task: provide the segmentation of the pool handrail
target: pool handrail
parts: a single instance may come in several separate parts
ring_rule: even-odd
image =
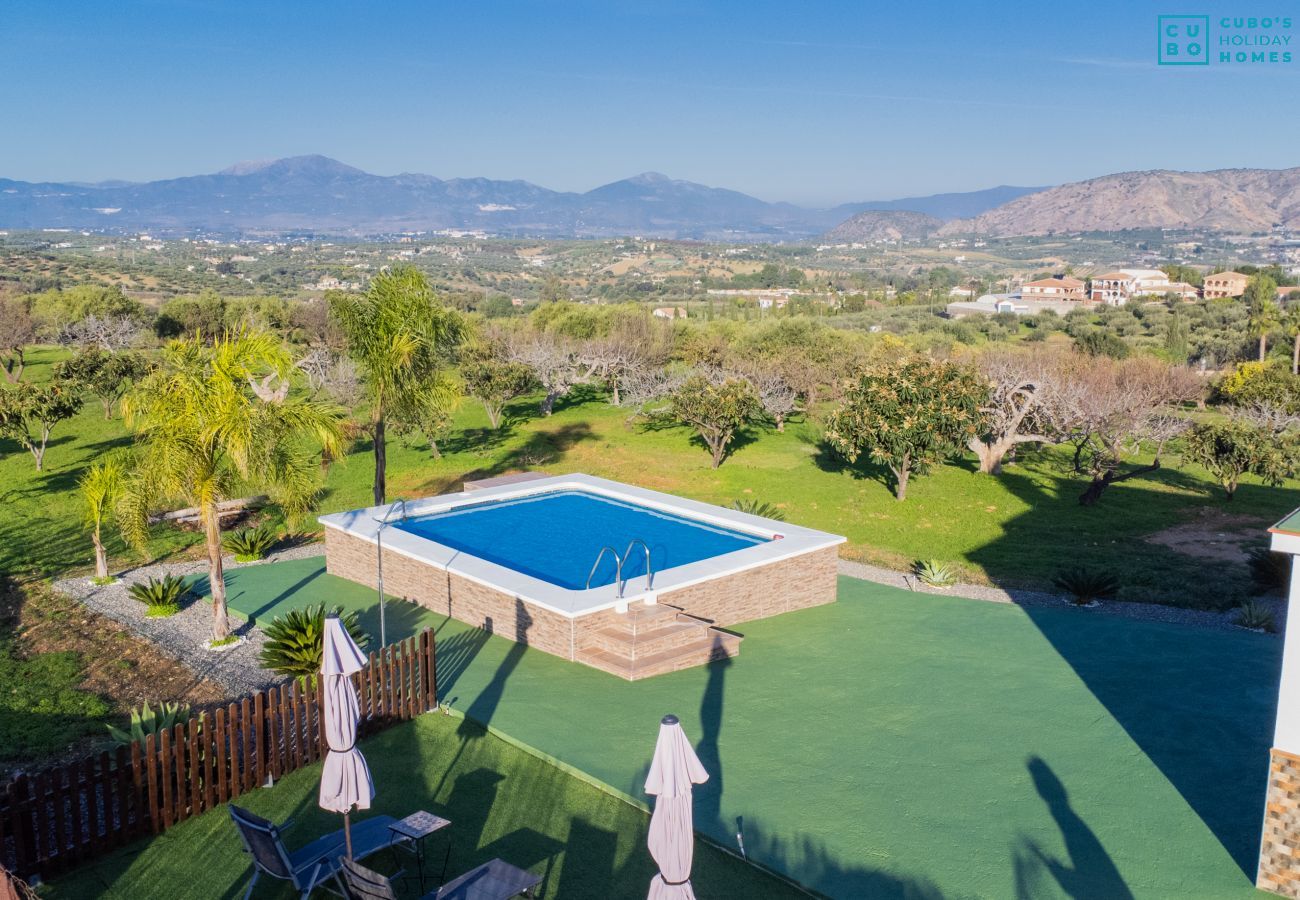
[[[623,585],[622,574],[623,558],[611,547],[607,545],[602,547],[589,573],[584,589],[590,589],[591,582],[606,552],[608,552],[614,557],[616,565],[616,577],[615,581],[618,586],[618,597],[622,599]]]
[[[645,550],[646,568],[646,589],[649,590],[653,588],[653,572],[651,556],[651,549],[646,541],[640,538],[633,538],[629,543],[623,555],[623,563],[626,564],[634,547],[639,544]],[[620,581],[619,596],[623,597],[623,590],[626,580]]]

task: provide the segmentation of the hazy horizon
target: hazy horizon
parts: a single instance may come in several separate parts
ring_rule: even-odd
[[[648,2],[499,3],[486,8],[397,2],[378,13],[335,0],[301,8],[233,2],[131,0],[118,4],[36,4],[7,10],[7,53],[0,60],[0,96],[21,139],[0,146],[0,177],[39,182],[149,181],[215,172],[241,160],[322,154],[372,173],[524,180],[556,190],[581,192],[646,171],[809,207],[1013,186],[1053,185],[1123,171],[1154,169],[1285,168],[1295,166],[1300,127],[1294,116],[1297,66],[1186,69],[1156,66],[1156,10],[1107,0],[1072,10],[1017,2],[984,9],[932,2],[887,9],[831,2],[809,4]],[[1241,14],[1218,2],[1196,12]],[[1240,125],[1227,133],[1209,127],[1226,119]]]

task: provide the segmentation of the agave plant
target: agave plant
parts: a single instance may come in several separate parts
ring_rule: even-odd
[[[127,590],[131,597],[143,603],[148,607],[146,615],[150,617],[161,617],[171,615],[179,611],[181,599],[190,591],[184,579],[170,574],[161,579],[150,578],[147,582],[133,584]]]
[[[732,502],[731,508],[740,512],[777,521],[785,521],[785,515],[779,508],[770,503],[751,498],[741,498]]]
[[[264,630],[266,640],[260,658],[262,667],[282,675],[307,678],[319,672],[322,664],[324,627],[327,614],[324,605],[320,604],[289,612],[274,619]],[[344,614],[340,608],[334,608],[327,615],[338,615],[344,627],[358,645],[364,646],[368,637],[360,627],[356,611]]]
[[[1111,573],[1080,568],[1061,571],[1053,580],[1053,584],[1071,597],[1074,604],[1082,606],[1099,599],[1114,597],[1121,585],[1117,577]]]
[[[1259,590],[1270,592],[1283,590],[1289,585],[1290,571],[1290,555],[1274,552],[1265,547],[1253,549],[1249,555],[1248,564],[1253,582]]]
[[[177,702],[162,702],[155,711],[146,700],[142,707],[132,710],[129,729],[125,731],[112,725],[106,726],[116,745],[127,746],[134,742],[138,742],[143,746],[148,735],[155,735],[173,728],[177,725],[187,723],[191,717],[191,706]]]
[[[947,564],[935,559],[917,560],[913,566],[913,572],[920,581],[929,586],[942,588],[950,586],[956,582],[957,578],[951,567]]]
[[[263,559],[277,540],[277,536],[273,529],[265,525],[254,528],[247,528],[232,532],[224,540],[224,548],[233,553],[237,562],[249,562]]]
[[[1275,630],[1275,618],[1274,609],[1268,602],[1256,599],[1247,599],[1237,609],[1236,624],[1244,628],[1255,630],[1261,630],[1271,633]]]

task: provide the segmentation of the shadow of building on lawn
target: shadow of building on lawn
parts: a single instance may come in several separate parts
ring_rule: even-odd
[[[1100,613],[1071,607],[1026,603],[1021,609],[1119,725],[1172,784],[1252,881],[1255,872],[1281,655],[1281,645],[1271,637],[1155,622],[1119,622]],[[1196,564],[1162,564],[1164,547],[1113,547],[1094,536],[1108,522],[1131,520],[1176,522],[1189,503],[1186,496],[1171,495],[1168,487],[1186,482],[1185,474],[1166,469],[1110,489],[1098,504],[1079,513],[1078,494],[1085,486],[1082,479],[1067,483],[1080,489],[1050,490],[1018,466],[996,477],[1025,505],[1026,511],[1005,525],[1002,537],[972,552],[968,558],[1014,595],[1023,585],[999,577],[1033,535],[1060,534],[1063,524],[1085,514],[1084,531],[1076,529],[1073,555],[1060,564],[1107,570],[1120,553],[1134,554],[1162,577],[1186,579]],[[1220,566],[1202,566],[1211,585],[1188,585],[1188,590],[1212,590],[1226,576]],[[1018,875],[1028,872],[1028,857],[1019,854]],[[1035,774],[1041,793],[1051,785]],[[1166,490],[1156,490],[1142,482],[1164,483]]]

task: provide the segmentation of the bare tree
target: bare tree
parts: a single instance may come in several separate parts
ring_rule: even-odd
[[[1175,414],[1175,405],[1197,399],[1204,387],[1193,371],[1145,357],[1116,360],[1104,357],[1077,358],[1068,379],[1067,408],[1063,418],[1074,452],[1072,459],[1073,471],[1089,477],[1091,482],[1078,499],[1083,506],[1094,505],[1111,485],[1158,470],[1166,443],[1189,426],[1189,421]],[[1144,443],[1154,450],[1152,462],[1121,472],[1124,460],[1138,452]]]
[[[786,418],[797,409],[798,392],[782,373],[774,369],[754,366],[740,369],[739,374],[751,383],[763,412],[774,421],[776,431],[783,432]]]
[[[578,352],[581,359],[594,376],[604,381],[610,388],[612,405],[622,406],[622,378],[626,373],[638,369],[648,369],[664,365],[669,359],[671,348],[671,333],[656,320],[646,315],[616,319],[606,334],[596,336],[583,342]]]
[[[552,414],[556,400],[568,394],[576,385],[588,381],[594,374],[594,367],[584,362],[574,344],[563,337],[544,332],[524,332],[510,335],[505,346],[508,359],[528,367],[545,392],[540,408],[543,417]]]
[[[684,370],[655,367],[638,367],[623,372],[619,378],[621,398],[624,405],[637,409],[670,396],[680,388],[690,373]]]
[[[1066,355],[1058,351],[1039,349],[1024,351],[997,349],[979,355],[974,361],[975,368],[989,385],[988,401],[981,408],[982,420],[978,431],[966,445],[979,457],[979,471],[986,474],[998,473],[1006,456],[1020,443],[1050,443],[1060,438],[1065,394],[1061,389],[1068,367]]]
[[[25,366],[25,351],[27,346],[35,342],[37,334],[36,322],[31,314],[30,301],[18,298],[0,299],[0,362],[7,381],[14,384],[20,382]]]
[[[354,409],[362,402],[364,394],[358,369],[352,358],[325,347],[316,347],[306,353],[296,364],[306,377],[310,388],[325,395],[347,409]]]
[[[144,325],[134,317],[125,315],[104,315],[90,314],[81,320],[64,326],[60,329],[56,339],[59,344],[67,346],[96,347],[108,353],[116,352],[133,346],[144,332]]]

